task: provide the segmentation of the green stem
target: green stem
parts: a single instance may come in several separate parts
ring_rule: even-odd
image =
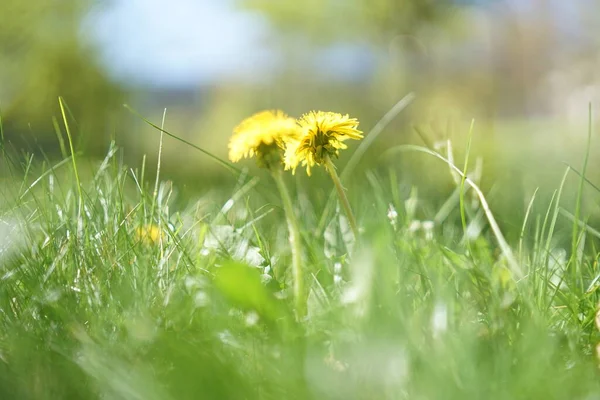
[[[271,172],[276,183],[279,191],[282,198],[288,226],[289,238],[292,253],[293,285],[294,297],[297,319],[301,320],[306,316],[307,310],[306,301],[307,303],[307,297],[305,293],[305,287],[302,266],[301,253],[300,232],[298,222],[295,215],[291,198],[283,179],[281,170],[272,168]]]
[[[357,224],[349,202],[334,165],[331,160],[327,155],[325,158],[325,166],[331,177],[333,181],[337,191],[339,197],[347,217],[352,230],[356,239],[358,239],[359,233]]]

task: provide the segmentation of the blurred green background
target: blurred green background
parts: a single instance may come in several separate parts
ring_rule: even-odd
[[[483,156],[483,186],[489,191],[499,184],[511,188],[492,196],[499,213],[519,211],[536,186],[555,190],[566,163],[578,164],[585,149],[589,102],[600,104],[598,61],[600,56],[600,4],[592,0],[313,0],[302,1],[236,0],[174,0],[167,6],[158,0],[4,0],[0,17],[0,105],[5,138],[17,149],[44,153],[50,158],[60,158],[55,124],[62,125],[57,96],[62,96],[68,106],[78,149],[91,158],[103,157],[112,138],[125,149],[126,162],[136,166],[146,153],[151,168],[154,162],[160,134],[122,106],[126,103],[159,126],[166,108],[166,129],[224,158],[231,130],[241,119],[264,108],[280,108],[295,116],[312,109],[337,111],[358,117],[365,133],[406,94],[415,93],[416,99],[389,125],[370,150],[364,164],[381,167],[391,162],[408,182],[417,180],[434,194],[452,186],[446,169],[419,157],[381,160],[382,151],[397,143],[423,143],[413,129],[416,125],[432,143],[451,138],[459,158],[466,143],[470,122],[475,119],[472,156]],[[189,183],[194,190],[202,190],[202,183],[222,182],[222,167],[186,145],[168,138],[164,144],[164,176]],[[592,157],[590,171],[599,171],[597,157]]]
[[[10,208],[0,225],[0,252],[4,264],[0,281],[0,398],[196,398],[201,391],[214,398],[286,398],[286,392],[303,399],[307,382],[318,398],[390,398],[418,398],[586,398],[597,388],[599,270],[597,253],[598,237],[585,237],[562,212],[574,213],[594,229],[600,221],[597,192],[587,186],[581,210],[576,204],[581,180],[573,173],[560,185],[567,164],[581,170],[587,144],[589,103],[596,115],[600,104],[600,2],[593,0],[32,0],[0,0],[0,160],[0,208]],[[320,218],[332,187],[321,168],[308,180],[303,171],[286,177],[302,222],[313,313],[305,324],[295,324],[279,294],[290,286],[285,226],[273,182],[248,159],[240,164],[250,175],[235,176],[205,154],[168,136],[164,140],[160,181],[154,182],[160,134],[144,118],[187,140],[225,159],[231,130],[244,118],[266,108],[278,108],[296,116],[313,109],[351,114],[366,134],[408,94],[414,99],[386,125],[344,185],[365,230],[365,246],[354,253],[339,216]],[[438,159],[414,153],[385,153],[397,143],[428,145],[445,154],[451,141],[456,165],[462,166],[474,119],[468,172],[482,188],[501,229],[529,276],[513,284],[497,235],[488,231],[480,199],[460,197],[461,185]],[[597,128],[593,129],[587,178],[600,183]],[[74,136],[77,160],[70,158],[59,97],[64,99],[66,119]],[[159,243],[148,243],[139,232],[154,223],[161,233]],[[340,171],[363,142],[351,144],[336,163]],[[537,196],[528,219],[523,215],[537,187]],[[560,186],[560,203],[549,201]],[[470,225],[461,228],[464,209]],[[230,263],[243,255],[245,264]]]

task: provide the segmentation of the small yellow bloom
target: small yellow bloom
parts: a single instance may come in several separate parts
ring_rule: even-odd
[[[302,137],[298,140],[292,140],[287,143],[284,160],[285,162],[285,169],[291,169],[294,173],[299,163],[307,167],[307,174],[311,176],[311,169],[315,164],[322,165],[325,161],[326,157],[339,157],[339,150],[348,148],[343,142],[348,139],[352,139],[359,140],[363,138],[362,132],[357,129],[359,123],[356,118],[350,118],[349,116],[331,112],[312,111],[302,116],[298,121],[298,124],[302,130]]]
[[[152,224],[147,224],[146,226],[140,227],[136,230],[136,235],[137,239],[144,242],[148,244],[158,244],[162,237],[162,233],[160,228],[156,225]]]
[[[229,158],[233,163],[245,158],[256,156],[259,163],[268,167],[272,160],[266,158],[274,154],[276,159],[288,140],[297,139],[300,135],[300,131],[295,119],[288,116],[283,112],[279,110],[272,111],[263,111],[252,116],[244,120],[234,129],[234,133],[229,142]]]

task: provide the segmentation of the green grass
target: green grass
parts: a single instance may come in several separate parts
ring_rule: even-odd
[[[419,187],[406,186],[395,166],[355,171],[346,184],[362,233],[356,243],[340,207],[326,205],[332,186],[318,175],[296,186],[295,206],[301,225],[306,284],[310,290],[307,319],[296,321],[293,310],[291,260],[284,213],[271,179],[229,174],[234,190],[217,189],[198,199],[177,199],[177,185],[148,178],[150,172],[122,165],[120,149],[113,147],[103,162],[93,165],[78,157],[56,162],[12,152],[9,145],[1,150],[0,223],[0,399],[463,399],[600,398],[600,380],[594,346],[600,340],[595,324],[600,278],[593,230],[585,224],[585,209],[580,206],[583,190],[594,190],[569,169],[548,205],[532,196],[515,243],[507,242],[485,200],[472,187],[482,179],[473,170],[474,160],[450,168],[454,190],[433,201],[418,197]],[[448,154],[434,155],[431,149],[406,146],[397,150],[419,152],[441,170],[449,168]],[[578,194],[562,191],[566,181],[581,181]],[[161,234],[153,239],[139,232],[150,225],[159,227]],[[578,204],[576,210],[564,210],[560,203],[568,196]]]

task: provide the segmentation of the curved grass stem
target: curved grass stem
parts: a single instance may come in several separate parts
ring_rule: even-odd
[[[331,161],[330,157],[326,156],[325,161],[325,166],[331,177],[333,181],[337,191],[339,197],[345,212],[354,235],[357,240],[359,235],[358,226],[356,220],[352,211],[351,207],[340,179],[336,171],[335,165]]]

